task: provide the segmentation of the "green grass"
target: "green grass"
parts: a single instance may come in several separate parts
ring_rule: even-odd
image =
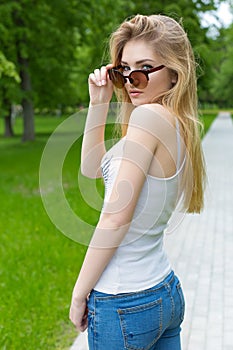
[[[0,193],[1,202],[0,221],[1,242],[0,247],[0,293],[1,297],[0,310],[0,349],[22,350],[57,349],[68,349],[76,336],[76,332],[68,318],[69,306],[72,289],[85,253],[85,246],[76,243],[67,238],[58,231],[50,221],[43,207],[39,192],[38,172],[41,155],[48,135],[61,120],[53,118],[38,118],[38,128],[39,135],[35,142],[21,143],[20,135],[10,140],[0,138],[0,162],[1,166]],[[21,128],[21,122],[19,119],[16,128],[17,134]],[[74,181],[70,181],[69,190],[75,187]],[[70,165],[70,174],[73,170]]]
[[[205,136],[209,129],[212,123],[216,117],[216,114],[214,113],[207,113],[209,114],[204,114],[200,116],[200,120],[202,121],[204,129],[202,135],[203,136]]]
[[[40,195],[38,178],[40,161],[43,150],[49,135],[63,119],[48,117],[36,117],[36,123],[37,137],[35,142],[21,143],[22,121],[19,117],[16,121],[15,127],[16,135],[13,139],[0,138],[0,162],[1,166],[0,181],[0,196],[1,200],[0,221],[1,242],[0,247],[0,293],[1,297],[0,310],[0,350],[42,350],[50,349],[63,350],[69,348],[77,334],[68,318],[69,308],[72,289],[83,260],[86,247],[71,240],[61,233],[50,220],[43,206]],[[83,216],[87,215],[89,220],[94,224],[98,218],[98,211],[92,210],[84,203],[77,188],[77,171],[79,159],[80,145],[80,140],[72,146],[64,164],[63,179],[65,185],[65,194],[73,210],[80,212],[80,205]],[[206,131],[216,115],[216,114],[203,115]],[[96,186],[102,197],[103,186],[101,182],[97,182]],[[0,134],[2,134],[2,125],[0,125]]]

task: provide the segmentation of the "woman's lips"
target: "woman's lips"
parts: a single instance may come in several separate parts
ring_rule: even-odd
[[[133,97],[137,97],[141,95],[143,93],[141,91],[133,90],[131,91],[129,91],[130,96]]]

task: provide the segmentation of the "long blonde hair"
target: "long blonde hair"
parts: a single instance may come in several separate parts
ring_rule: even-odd
[[[184,191],[183,204],[185,209],[189,212],[199,212],[202,210],[204,201],[205,165],[201,146],[200,129],[201,124],[198,118],[196,75],[196,64],[192,48],[186,33],[180,24],[172,18],[162,15],[153,15],[149,16],[137,15],[135,17],[122,23],[118,29],[113,33],[110,39],[110,48],[111,62],[117,67],[120,63],[124,46],[130,40],[144,40],[149,43],[150,47],[154,48],[156,55],[160,56],[164,65],[171,71],[171,73],[176,75],[177,81],[172,88],[160,96],[156,96],[155,100],[171,111],[179,120],[182,127],[183,135],[189,161],[186,160],[184,174]],[[129,97],[125,88],[115,90],[118,101],[123,103],[119,115],[119,121],[121,124],[122,136],[126,135],[127,126],[132,108]],[[190,177],[193,178],[190,184]]]

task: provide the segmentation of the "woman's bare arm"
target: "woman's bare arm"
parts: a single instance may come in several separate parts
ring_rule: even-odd
[[[113,66],[110,64],[99,69],[97,69],[89,75],[89,88],[90,102],[83,138],[81,157],[81,170],[84,176],[92,178],[101,177],[100,166],[101,160],[106,151],[105,146],[104,139],[105,127],[109,106],[113,91],[112,83],[108,77],[107,70]]]
[[[101,173],[100,168],[101,160],[106,151],[105,146],[104,138],[105,130],[105,125],[109,108],[109,104],[100,104],[98,105],[90,105],[89,108],[85,128],[83,138],[81,156],[81,170],[83,175],[90,178],[94,178],[101,177]]]

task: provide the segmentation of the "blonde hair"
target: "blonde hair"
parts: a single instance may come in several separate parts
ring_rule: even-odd
[[[171,111],[179,120],[182,127],[183,135],[189,161],[186,161],[184,173],[184,192],[183,205],[188,212],[199,212],[203,209],[204,197],[205,167],[203,155],[201,147],[200,128],[201,123],[198,118],[196,75],[196,65],[192,48],[186,33],[180,24],[172,18],[162,15],[153,15],[149,16],[137,15],[135,17],[122,23],[118,29],[113,33],[110,39],[110,48],[111,62],[117,67],[120,63],[124,46],[130,40],[145,40],[155,51],[156,55],[160,56],[162,60],[161,64],[164,64],[172,73],[176,75],[177,82],[173,85],[171,89],[159,96],[155,96],[155,100]],[[126,135],[127,126],[132,108],[129,97],[125,89],[115,89],[115,91],[118,101],[122,102],[118,120],[121,124],[122,136]],[[192,176],[192,182],[190,185],[190,176]],[[190,172],[191,167],[192,175]]]

